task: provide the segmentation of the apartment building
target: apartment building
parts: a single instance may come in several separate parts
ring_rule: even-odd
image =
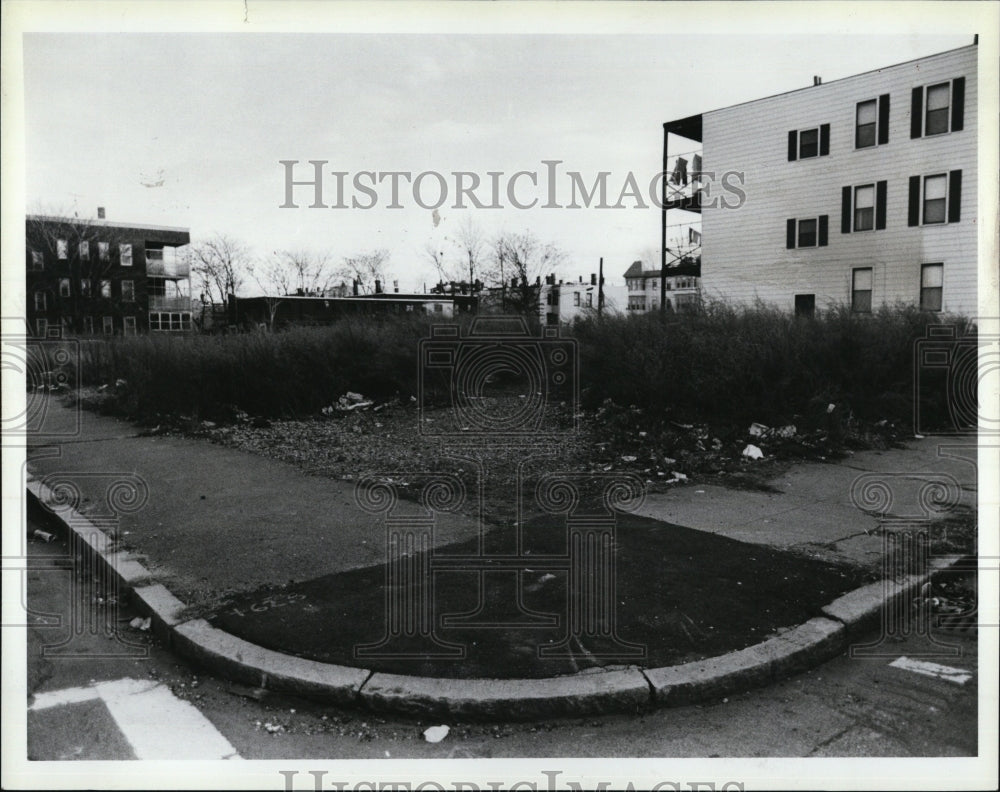
[[[96,220],[32,215],[26,217],[26,277],[27,315],[31,328],[41,337],[56,333],[64,336],[129,335],[146,332],[182,333],[192,330],[192,308],[189,266],[177,250],[191,241],[188,228],[109,222],[100,209]]]
[[[932,312],[977,313],[977,48],[973,45],[826,83],[817,76],[810,87],[664,123],[664,161],[670,174],[665,184],[664,232],[676,217],[700,217],[703,295],[742,304],[759,300],[807,315],[822,307],[846,303],[856,312],[869,312],[881,304],[908,303]]]
[[[682,311],[698,304],[701,290],[700,261],[691,259],[684,259],[680,263],[667,267],[665,278],[661,277],[661,269],[644,269],[642,261],[635,261],[625,273],[627,296],[627,310],[629,314],[660,310],[661,304],[665,306],[668,312]]]

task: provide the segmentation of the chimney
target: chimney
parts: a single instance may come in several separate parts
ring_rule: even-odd
[[[382,285],[380,279],[375,279],[374,284],[374,289],[376,295],[382,293]]]
[[[581,284],[583,283],[582,276],[581,274],[579,277],[578,275],[578,283]]]
[[[813,85],[816,86],[820,85],[822,82],[822,78],[819,76],[814,76],[813,79],[814,81]]]
[[[399,293],[398,280],[394,280],[393,282],[394,292],[395,293]]]
[[[593,285],[597,285],[597,277],[596,273],[591,273],[590,276],[590,285],[595,286]]]
[[[353,296],[359,296],[359,282],[357,278],[354,278],[352,283],[353,285]]]
[[[98,219],[105,219],[105,207],[98,207],[97,210],[97,215]]]

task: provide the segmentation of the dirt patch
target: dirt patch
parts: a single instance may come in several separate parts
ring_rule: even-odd
[[[477,541],[446,547],[423,559],[433,569],[434,590],[427,604],[437,644],[412,633],[380,651],[410,655],[381,657],[356,651],[358,647],[377,645],[387,633],[387,601],[418,602],[419,585],[406,579],[391,585],[384,564],[236,596],[208,617],[214,625],[264,647],[317,660],[396,673],[455,678],[527,678],[573,673],[595,666],[630,664],[656,668],[711,656],[752,645],[819,614],[821,607],[867,580],[854,570],[649,519],[627,515],[620,518],[613,552],[617,574],[613,599],[597,600],[614,609],[614,615],[581,616],[583,628],[571,629],[570,601],[580,607],[566,568],[568,542],[566,524],[539,518],[526,523],[521,537],[523,558],[513,570],[498,562],[482,566],[489,572],[445,569],[446,560],[476,555]],[[448,615],[475,614],[480,626],[449,623]],[[491,536],[497,545],[514,546],[513,528]]]

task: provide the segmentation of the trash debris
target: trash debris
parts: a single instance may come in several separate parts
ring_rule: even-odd
[[[826,410],[827,414],[831,413],[836,409],[836,405],[832,403],[829,403]]]
[[[129,626],[134,629],[142,631],[149,631],[151,624],[151,616],[144,619],[141,617],[135,617],[130,621]]]
[[[794,425],[787,425],[776,430],[776,434],[783,439],[792,439],[797,433],[797,427]]]
[[[118,378],[115,383],[115,387],[122,388],[120,387],[124,387],[128,384],[127,383],[125,379]]]
[[[628,455],[624,455],[626,456],[622,456],[622,461],[629,463],[635,462],[638,458],[636,456]]]
[[[672,471],[672,475],[674,480],[681,481],[687,481],[688,477],[687,475],[676,471]]]
[[[33,538],[34,538],[45,543],[50,543],[55,539],[55,535],[51,533],[37,529],[33,533]]]
[[[442,741],[448,734],[451,728],[447,725],[431,726],[422,733],[426,741],[430,743],[437,743]]]
[[[206,429],[211,429],[215,428],[217,424],[215,422],[207,420],[203,420],[201,423],[202,427]]]
[[[280,733],[284,732],[284,727],[280,724],[272,724],[271,722],[267,722],[263,724],[265,730],[272,734]]]
[[[751,425],[748,431],[749,436],[754,437],[763,437],[771,430],[765,425],[754,422]]]
[[[760,448],[752,444],[748,444],[744,449],[742,453],[743,456],[750,459],[762,459],[764,455]]]

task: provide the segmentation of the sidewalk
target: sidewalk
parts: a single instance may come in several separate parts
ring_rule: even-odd
[[[62,442],[29,448],[29,475],[58,493],[61,476],[80,491],[78,510],[99,526],[116,480],[136,481],[149,492],[144,505],[115,501],[130,510],[119,514],[117,539],[142,566],[141,586],[170,590],[156,598],[171,605],[158,617],[177,648],[236,678],[356,701],[360,696],[370,707],[511,716],[638,707],[652,695],[656,703],[687,701],[736,686],[757,685],[841,652],[848,632],[917,583],[916,578],[890,588],[877,583],[845,594],[820,612],[837,594],[837,570],[820,562],[839,562],[876,569],[882,547],[875,520],[852,504],[852,487],[861,475],[889,489],[895,501],[885,510],[899,518],[919,514],[919,491],[928,481],[957,482],[955,497],[961,505],[976,505],[975,446],[915,440],[905,449],[855,454],[838,464],[801,463],[769,483],[773,491],[759,492],[695,484],[649,495],[628,528],[640,541],[620,535],[625,557],[643,556],[643,541],[649,541],[649,564],[658,564],[660,534],[669,535],[670,547],[688,546],[695,564],[710,563],[714,546],[727,552],[726,592],[702,589],[693,596],[740,603],[755,585],[778,603],[818,594],[807,590],[814,576],[827,599],[809,605],[798,626],[771,628],[739,645],[748,648],[700,661],[645,671],[643,665],[602,668],[570,661],[555,679],[428,679],[344,667],[292,657],[303,652],[286,642],[292,635],[326,633],[334,641],[338,628],[328,616],[335,611],[342,625],[385,620],[344,597],[303,597],[292,607],[263,594],[291,583],[286,591],[352,592],[378,585],[385,560],[385,529],[380,516],[366,513],[354,502],[354,483],[306,475],[294,466],[195,439],[143,435],[129,423],[83,411],[79,434]],[[254,610],[255,623],[237,638],[200,619],[187,620],[173,595],[210,619],[223,599]],[[440,514],[434,534],[434,547],[470,545],[481,529],[467,516]],[[71,425],[73,412],[50,401],[50,418]],[[684,578],[683,557],[673,569],[663,574]],[[400,500],[401,511],[418,514],[418,505]],[[431,674],[430,664],[412,663],[416,673]],[[658,619],[676,614],[643,613],[642,622]],[[791,549],[802,559],[796,574],[794,556],[775,556]],[[535,651],[521,639],[510,651]],[[785,584],[767,579],[780,567]],[[666,626],[686,634],[688,627],[680,621]],[[237,622],[223,618],[217,624],[227,630]],[[319,660],[323,652],[305,652]]]

